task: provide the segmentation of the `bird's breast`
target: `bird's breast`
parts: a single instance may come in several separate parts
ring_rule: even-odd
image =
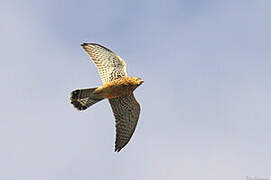
[[[104,98],[113,99],[111,98],[116,98],[121,96],[125,96],[131,93],[135,90],[135,86],[124,81],[119,81],[115,80],[105,84],[97,89],[95,93],[102,95]]]

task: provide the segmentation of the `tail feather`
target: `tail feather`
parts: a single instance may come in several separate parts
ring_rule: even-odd
[[[105,98],[98,96],[100,95],[95,94],[94,92],[96,88],[91,88],[87,89],[78,89],[71,92],[71,98],[70,96],[71,103],[76,109],[80,110],[84,110],[91,106],[92,105],[104,99]]]

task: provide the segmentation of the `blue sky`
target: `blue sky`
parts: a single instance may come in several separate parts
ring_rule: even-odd
[[[242,180],[249,176],[270,177],[271,141],[271,116],[270,112],[271,98],[270,72],[271,62],[271,24],[270,17],[271,2],[266,0],[243,0],[215,1],[211,0],[129,1],[120,0],[112,1],[52,1],[15,1],[1,0],[0,5],[0,80],[1,84],[0,153],[0,179],[80,180],[95,179],[165,179]],[[127,63],[128,74],[144,79],[145,83],[134,92],[142,107],[142,111],[136,131],[129,144],[119,153],[113,153],[115,136],[114,119],[108,102],[104,101],[83,112],[77,112],[69,103],[69,93],[76,88],[94,87],[101,84],[96,68],[79,45],[84,42],[93,42],[100,43],[118,53]]]

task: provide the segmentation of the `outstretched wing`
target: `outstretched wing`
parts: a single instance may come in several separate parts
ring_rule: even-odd
[[[116,136],[115,147],[115,151],[119,152],[129,141],[131,138],[134,132],[139,118],[140,110],[140,105],[135,98],[133,93],[127,96],[110,99],[109,100],[112,109],[115,117],[116,127]]]
[[[95,64],[98,70],[100,76],[103,83],[104,84],[111,81],[127,75],[126,70],[126,64],[123,59],[107,48],[95,43],[84,43],[81,45],[91,58]]]

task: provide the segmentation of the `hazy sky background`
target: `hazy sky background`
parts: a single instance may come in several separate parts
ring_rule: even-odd
[[[270,163],[271,159],[271,80],[271,0],[149,0],[139,0],[135,1],[115,0],[86,1],[50,0],[45,1],[35,0],[0,0],[0,77],[1,87],[0,144],[0,180],[94,180],[99,179],[122,180],[162,180],[166,179],[215,180],[245,180],[247,176],[271,177]],[[85,42],[95,42],[100,43],[118,53],[127,63],[128,74],[143,78],[145,83],[134,92],[142,107],[142,111],[137,128],[129,144],[119,153],[114,152],[115,127],[113,115],[109,104],[106,100],[83,112],[76,111],[69,102],[69,93],[76,88],[94,87],[101,84],[96,68],[79,44]]]

